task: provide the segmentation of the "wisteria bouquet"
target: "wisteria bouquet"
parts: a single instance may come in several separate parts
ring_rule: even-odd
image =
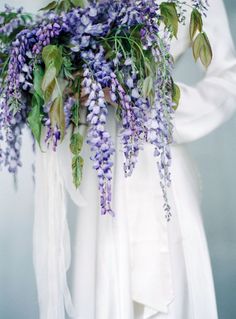
[[[56,151],[58,143],[63,143],[65,134],[71,134],[70,150],[72,154],[72,170],[74,185],[78,188],[82,180],[83,159],[81,155],[83,144],[83,138],[79,131],[81,125],[88,125],[87,142],[91,149],[91,158],[94,168],[97,172],[100,195],[101,214],[113,213],[111,205],[111,189],[113,158],[115,148],[106,124],[110,108],[116,108],[116,120],[120,122],[120,132],[124,156],[124,174],[129,177],[134,170],[138,155],[144,143],[152,143],[160,176],[164,199],[164,208],[167,219],[171,216],[166,190],[170,183],[170,173],[169,169],[171,161],[170,146],[172,139],[173,126],[172,122],[173,114],[179,103],[180,91],[172,78],[174,60],[170,53],[171,40],[177,37],[179,23],[185,23],[187,10],[191,10],[190,32],[195,60],[199,58],[206,67],[210,64],[212,56],[211,47],[206,34],[203,30],[202,16],[206,14],[208,5],[207,0],[192,0],[187,2],[178,0],[167,1],[157,4],[155,0],[109,0],[84,2],[80,0],[62,0],[52,2],[41,10],[41,14],[33,16],[20,9],[16,11],[8,6],[0,14],[0,139],[0,164],[6,166],[10,172],[16,174],[18,169],[22,165],[20,159],[21,138],[22,129],[26,125],[30,128],[35,140],[41,145],[42,141]],[[87,119],[85,123],[81,120],[81,109],[86,109]]]

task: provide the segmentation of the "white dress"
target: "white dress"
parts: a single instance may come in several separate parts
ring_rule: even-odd
[[[140,154],[139,161],[132,177],[125,178],[122,169],[123,157],[118,134],[119,128],[113,119],[112,110],[108,125],[117,149],[115,157],[113,192],[113,207],[117,217],[100,216],[96,174],[89,159],[89,151],[86,144],[83,150],[85,160],[84,177],[80,190],[76,192],[72,184],[70,166],[71,159],[68,149],[68,140],[59,147],[58,153],[49,152],[45,153],[37,152],[36,165],[36,187],[34,241],[34,257],[40,309],[40,319],[65,319],[64,309],[77,319],[217,319],[217,313],[212,275],[207,245],[201,217],[198,178],[196,171],[186,153],[184,143],[193,141],[209,133],[229,118],[236,108],[236,62],[234,48],[222,0],[212,0],[204,28],[209,36],[213,49],[214,57],[204,79],[194,87],[181,84],[181,102],[175,117],[175,143],[172,147],[172,186],[169,194],[171,202],[173,216],[170,222],[166,222],[162,208],[162,196],[159,184],[159,178],[151,144],[147,144]],[[179,35],[179,41],[173,44],[172,53],[176,59],[185,52],[189,45],[188,26],[182,26]],[[74,236],[71,239],[72,262],[67,286],[66,272],[70,266],[70,247],[68,227],[66,220],[66,193],[70,194],[70,218]],[[72,304],[68,286],[70,287],[74,308]]]

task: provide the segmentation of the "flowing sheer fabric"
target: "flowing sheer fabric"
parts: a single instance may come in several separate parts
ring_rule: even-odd
[[[71,298],[67,283],[66,273],[70,265],[70,244],[66,212],[66,203],[64,183],[62,178],[57,156],[54,152],[42,153],[39,149],[36,165],[37,169],[36,173],[35,206],[34,235],[34,262],[38,291],[40,314],[40,318],[52,318],[65,319],[64,307],[70,317],[75,315],[71,300]]]
[[[180,83],[182,93],[180,105],[175,117],[175,138],[176,144],[172,146],[173,163],[172,168],[172,185],[170,192],[173,217],[170,223],[165,222],[162,209],[162,200],[158,174],[151,145],[145,145],[133,176],[128,179],[124,178],[122,167],[123,160],[119,135],[119,128],[114,121],[114,115],[111,107],[108,125],[117,149],[115,157],[113,196],[113,206],[117,217],[99,216],[99,208],[96,173],[92,169],[87,145],[82,149],[85,160],[84,177],[80,190],[75,191],[71,181],[70,155],[68,151],[69,140],[59,147],[59,152],[55,154],[51,152],[43,153],[37,149],[35,218],[34,231],[34,257],[40,308],[40,319],[63,319],[66,311],[70,315],[74,315],[66,280],[66,274],[70,264],[70,245],[66,215],[65,191],[76,204],[77,215],[73,222],[76,231],[72,245],[73,254],[71,290],[74,302],[76,319],[217,319],[217,314],[210,262],[200,211],[198,176],[195,169],[184,148],[183,143],[190,142],[207,134],[224,122],[232,115],[236,107],[236,62],[234,49],[222,0],[212,0],[205,24],[205,29],[212,43],[214,55],[212,63],[204,78],[194,88]],[[179,40],[173,44],[173,53],[176,59],[189,47],[188,26],[181,26]]]

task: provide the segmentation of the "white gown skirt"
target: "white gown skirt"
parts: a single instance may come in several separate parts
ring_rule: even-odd
[[[70,163],[66,144],[62,145],[59,153],[61,169],[64,173],[66,187],[70,196],[68,212],[70,223],[71,235],[72,262],[69,279],[72,293],[72,297],[76,310],[76,319],[217,319],[217,313],[212,275],[207,245],[200,212],[200,194],[196,170],[182,146],[178,145],[172,147],[172,186],[169,193],[173,215],[169,224],[165,219],[162,207],[163,203],[161,190],[159,184],[159,177],[152,146],[147,144],[140,154],[137,166],[132,177],[125,178],[123,171],[123,158],[122,149],[119,139],[119,130],[111,116],[109,123],[109,131],[113,133],[113,138],[116,142],[116,150],[113,183],[113,206],[116,216],[101,216],[99,212],[99,197],[96,174],[93,170],[89,157],[90,152],[87,145],[84,146],[83,155],[85,159],[84,176],[80,191],[76,192],[71,183]],[[75,204],[70,203],[72,198]]]

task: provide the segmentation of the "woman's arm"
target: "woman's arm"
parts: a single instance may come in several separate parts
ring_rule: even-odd
[[[213,52],[213,60],[206,73],[205,77],[194,87],[189,86],[181,83],[179,84],[181,91],[181,100],[175,116],[174,123],[175,128],[174,135],[174,139],[176,143],[183,143],[195,140],[209,133],[229,118],[236,109],[236,57],[225,8],[222,0],[211,0],[208,15],[204,22],[204,28],[208,36],[212,46]]]

